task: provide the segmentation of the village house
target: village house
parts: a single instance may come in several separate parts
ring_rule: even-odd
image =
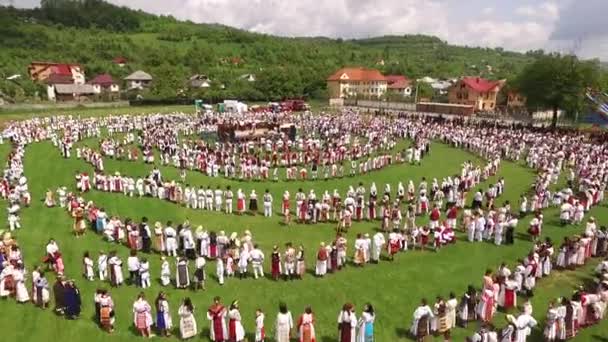
[[[28,73],[33,81],[49,83],[48,79],[52,77],[55,81],[60,79],[63,83],[70,79],[70,83],[77,84],[85,84],[85,75],[84,70],[79,64],[48,62],[31,62],[28,68]],[[50,83],[55,82],[52,79]]]
[[[96,94],[102,94],[105,99],[112,100],[118,99],[120,90],[120,86],[117,84],[109,74],[102,74],[97,76],[87,83],[92,85]]]
[[[96,95],[96,92],[94,86],[90,84],[52,84],[47,86],[47,93],[49,101],[84,101],[93,99]]]
[[[463,77],[451,86],[448,91],[448,101],[452,104],[473,105],[475,111],[482,111],[491,112],[495,111],[497,95],[504,83],[504,80],[492,81],[478,77]]]
[[[113,63],[119,66],[120,67],[124,67],[127,63],[127,59],[125,57],[119,56],[113,59]]]
[[[124,78],[125,82],[126,80],[128,90],[140,90],[149,87],[151,84],[153,79],[151,75],[143,71],[139,70]]]
[[[388,88],[388,83],[387,78],[375,69],[370,69],[359,67],[353,68],[342,68],[327,78],[327,87],[330,99],[335,98],[341,98],[358,96],[369,97],[374,97],[378,98],[386,93]]]
[[[249,82],[255,82],[256,80],[255,75],[253,74],[244,74],[240,76],[239,75],[239,79],[245,80]]]
[[[453,83],[457,82],[457,80],[443,80],[432,78],[428,76],[426,76],[422,78],[417,80],[417,82],[425,83],[429,85],[437,95],[444,95],[448,93],[448,89],[452,86]]]
[[[399,75],[386,75],[387,83],[388,83],[387,88],[389,93],[400,95],[404,97],[409,97],[413,94],[411,83],[405,76]]]
[[[191,88],[207,88],[211,87],[211,82],[210,78],[206,75],[200,74],[196,74],[192,76],[191,76],[188,81],[188,86]]]

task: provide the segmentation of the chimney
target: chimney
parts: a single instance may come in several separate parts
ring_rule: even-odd
[[[478,83],[480,82],[480,78],[478,76],[476,79],[477,84]]]

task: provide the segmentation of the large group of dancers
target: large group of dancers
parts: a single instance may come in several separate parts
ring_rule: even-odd
[[[395,254],[411,250],[440,250],[456,242],[457,231],[470,242],[487,241],[497,245],[514,244],[516,228],[522,227],[534,244],[533,250],[509,269],[507,264],[486,272],[481,288],[471,285],[460,299],[452,292],[446,297],[438,296],[432,306],[425,298],[415,311],[410,333],[420,341],[433,333],[449,340],[451,329],[475,320],[482,324],[470,341],[525,341],[536,323],[528,300],[519,315],[509,315],[504,329],[496,329],[492,321],[497,308],[512,314],[518,294],[524,298],[532,297],[537,280],[550,275],[553,269],[568,269],[584,265],[590,257],[606,257],[606,229],[586,214],[603,201],[608,177],[608,150],[605,133],[588,135],[574,130],[550,130],[497,122],[404,115],[397,117],[366,117],[349,110],[338,114],[251,113],[237,117],[230,114],[122,116],[95,118],[47,117],[15,122],[6,127],[1,137],[12,144],[0,188],[0,193],[8,202],[8,223],[0,244],[0,297],[14,297],[18,303],[32,302],[45,309],[54,297],[56,312],[71,320],[80,316],[81,294],[73,277],[77,270],[66,270],[59,243],[50,238],[43,255],[43,263],[27,273],[18,238],[21,211],[32,203],[23,167],[25,145],[49,139],[65,158],[81,159],[94,167],[92,172],[76,172],[75,185],[49,189],[43,201],[48,208],[61,207],[74,219],[73,230],[77,238],[91,230],[117,246],[82,256],[82,273],[84,280],[106,282],[114,289],[125,284],[143,289],[133,303],[133,324],[143,336],[170,335],[173,323],[165,289],[150,306],[145,291],[156,277],[165,288],[206,290],[208,261],[215,261],[215,278],[222,286],[227,278],[245,277],[293,280],[306,276],[308,266],[319,279],[348,266],[361,266],[395,258]],[[239,215],[258,214],[258,197],[265,217],[280,216],[285,224],[333,223],[336,236],[307,252],[302,243],[292,242],[263,251],[251,231],[227,233],[220,228],[197,226],[188,222],[150,222],[145,216],[136,221],[106,212],[101,205],[85,199],[89,191],[103,191],[131,197],[153,197],[195,210],[205,210]],[[578,330],[602,320],[608,301],[608,260],[596,267],[600,281],[591,288],[582,288],[573,296],[550,302],[543,332],[547,342],[574,338]],[[485,164],[463,163],[458,174],[440,179],[404,180],[395,184],[362,184],[356,177],[400,163],[419,165],[431,150],[431,141],[438,141],[470,151],[485,160]],[[317,186],[290,192],[288,181],[277,206],[270,190],[258,195],[254,189],[202,186],[189,186],[186,175],[197,170],[212,178],[221,176],[238,181],[318,180],[352,176],[352,185],[341,194],[337,188],[319,191]],[[254,141],[206,142],[194,136],[217,131],[218,124],[235,123],[254,127],[264,122],[293,123],[299,130],[295,141],[279,132]],[[212,342],[243,341],[245,337],[238,300],[226,308],[217,297],[207,311]],[[358,319],[352,304],[345,304],[338,316],[340,342],[373,341],[374,307],[367,303]],[[277,342],[288,342],[295,331],[299,341],[316,341],[313,308],[306,307],[296,323],[283,303],[272,328]],[[537,171],[536,181],[514,206],[501,198],[509,185],[499,174],[502,160],[520,162]],[[566,239],[558,246],[543,234],[544,210],[556,207],[562,225],[585,225],[584,233]],[[115,304],[108,290],[101,286],[95,295],[96,320],[108,333],[115,328]],[[105,172],[103,158],[158,164],[147,176]],[[198,335],[194,304],[186,297],[177,311],[180,335],[184,339]],[[349,243],[349,228],[360,221],[377,222],[378,231],[357,234]],[[265,341],[264,311],[255,311],[255,341]],[[181,179],[165,179],[161,167],[178,167]],[[123,245],[131,251],[124,264],[116,249]],[[162,258],[159,273],[149,267],[151,258]],[[397,147],[405,138],[414,142],[408,147]],[[86,146],[87,139],[98,141],[98,146]],[[54,274],[56,281],[51,287],[48,274]]]

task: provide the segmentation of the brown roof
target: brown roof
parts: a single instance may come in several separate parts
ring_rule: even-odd
[[[46,79],[45,82],[48,84],[70,84],[74,83],[74,81],[71,75],[67,75],[55,73],[51,73]]]
[[[404,89],[410,86],[410,82],[405,76],[399,75],[387,75],[386,77],[388,84],[388,88],[391,89]]]
[[[59,94],[93,94],[96,92],[95,91],[92,85],[88,84],[81,84],[83,85],[75,84],[59,84],[55,85],[55,91]]]
[[[97,84],[104,87],[108,87],[114,84],[116,84],[112,78],[109,74],[103,74],[96,76],[96,77],[87,83],[92,84]]]
[[[387,81],[386,77],[381,74],[379,70],[359,67],[357,68],[344,68],[340,69],[330,76],[328,77],[327,81],[338,81],[342,80],[357,81]]]

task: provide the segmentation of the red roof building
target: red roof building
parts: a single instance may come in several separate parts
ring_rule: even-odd
[[[100,74],[94,78],[90,81],[88,83],[105,87],[111,86],[112,84],[116,84],[112,78],[109,74]]]
[[[360,67],[354,68],[343,68],[338,70],[327,78],[327,87],[329,92],[330,98],[340,98],[358,96],[377,98],[385,94],[387,90],[388,81],[386,77],[377,70]]]
[[[478,77],[463,77],[461,80],[462,84],[471,89],[478,92],[485,92],[494,91],[497,87],[500,88],[504,83],[504,81],[493,81]]]
[[[388,88],[391,89],[404,89],[410,86],[411,82],[405,76],[399,75],[388,75],[384,77],[386,77],[388,84]]]
[[[498,93],[504,84],[504,80],[493,81],[478,77],[463,77],[451,87],[448,92],[448,97],[449,103],[455,104],[470,105],[474,106],[475,111],[492,112],[496,110],[496,99]]]
[[[85,79],[84,74],[84,69],[80,65],[71,63],[42,62],[35,61],[30,63],[28,67],[28,73],[33,81],[46,81],[52,75],[59,75],[62,77],[72,77],[73,83],[84,84]]]
[[[88,83],[94,86],[100,92],[102,91],[117,92],[120,90],[119,86],[113,79],[110,74],[100,74],[94,78],[90,81]]]
[[[127,63],[127,59],[124,57],[120,56],[113,58],[113,63],[121,66],[126,64]]]
[[[386,77],[380,73],[377,69],[371,69],[360,67],[354,68],[344,68],[340,69],[330,76],[328,77],[327,81],[366,81],[366,82],[373,81],[382,81],[387,82]]]
[[[393,94],[397,94],[408,97],[412,95],[412,89],[410,80],[404,76],[400,75],[387,75],[386,77],[388,84],[387,88],[389,92]]]
[[[44,82],[50,85],[59,84],[73,84],[74,82],[73,78],[71,73],[67,74],[56,73],[52,73],[46,78]]]

